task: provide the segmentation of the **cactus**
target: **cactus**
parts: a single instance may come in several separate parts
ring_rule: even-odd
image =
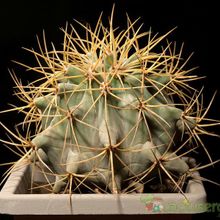
[[[16,95],[26,104],[2,112],[17,111],[25,114],[24,120],[17,126],[17,130],[24,130],[26,134],[22,137],[20,132],[16,135],[2,124],[6,131],[22,143],[16,144],[1,140],[6,144],[17,147],[24,154],[19,161],[24,160],[39,167],[43,173],[55,176],[55,181],[51,182],[46,178],[51,191],[55,193],[64,192],[81,192],[85,189],[92,192],[129,193],[134,191],[143,192],[144,186],[154,184],[154,179],[160,179],[162,184],[166,185],[166,191],[171,184],[177,191],[182,192],[182,186],[184,182],[196,170],[183,158],[201,145],[209,157],[208,153],[200,138],[199,134],[210,134],[202,127],[202,121],[211,121],[210,126],[218,124],[218,121],[205,119],[207,111],[203,111],[199,101],[202,93],[191,86],[191,81],[201,78],[191,74],[194,68],[185,70],[186,62],[182,58],[182,46],[178,52],[176,44],[167,42],[165,46],[159,46],[172,31],[162,36],[153,35],[151,31],[140,33],[141,27],[136,28],[137,21],[132,22],[127,18],[127,29],[119,31],[113,27],[113,9],[109,23],[109,27],[104,27],[100,17],[94,30],[90,27],[77,22],[85,32],[85,37],[81,37],[74,27],[68,25],[62,30],[64,34],[63,48],[57,51],[52,43],[51,51],[47,46],[44,34],[42,46],[38,38],[39,51],[25,49],[33,54],[37,62],[37,66],[33,67],[17,62],[28,70],[40,74],[38,79],[24,86],[14,72],[10,72],[16,85]],[[145,39],[146,43],[142,48],[139,44],[140,39]]]

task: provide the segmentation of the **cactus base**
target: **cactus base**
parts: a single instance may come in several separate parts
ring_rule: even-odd
[[[206,195],[203,185],[200,181],[194,181],[190,180],[187,185],[185,193],[185,197],[179,193],[145,193],[123,194],[71,194],[73,195],[65,194],[46,194],[43,192],[36,194],[32,194],[26,189],[30,189],[30,185],[31,167],[29,166],[23,166],[12,173],[6,182],[0,193],[0,213],[14,215],[104,215],[143,215],[178,214],[183,213],[181,214],[201,213],[205,211]],[[35,181],[38,182],[43,180],[40,173],[35,172]],[[194,175],[199,175],[199,173],[195,171]]]

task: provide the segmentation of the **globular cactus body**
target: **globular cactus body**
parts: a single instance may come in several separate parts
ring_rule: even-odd
[[[37,58],[39,66],[29,68],[43,75],[42,79],[35,81],[24,88],[14,75],[14,78],[23,100],[26,99],[27,105],[19,109],[31,108],[22,124],[28,127],[34,122],[37,126],[31,142],[31,150],[24,157],[35,163],[40,163],[47,167],[56,177],[53,187],[53,192],[59,192],[72,183],[78,190],[81,186],[102,191],[109,191],[113,193],[128,192],[135,190],[151,178],[160,177],[162,171],[170,179],[177,188],[181,186],[175,182],[189,171],[189,165],[180,157],[189,151],[185,146],[190,144],[194,130],[198,127],[197,118],[193,116],[191,109],[198,103],[191,100],[190,91],[197,93],[194,89],[188,85],[188,81],[196,80],[198,76],[188,76],[189,70],[184,70],[185,63],[181,64],[182,47],[177,54],[175,45],[169,44],[159,52],[152,52],[167,35],[160,37],[152,36],[151,32],[139,33],[140,28],[135,31],[134,24],[128,18],[128,29],[118,33],[113,28],[113,16],[112,14],[109,29],[104,27],[100,18],[94,31],[90,28],[80,24],[86,30],[86,39],[81,38],[72,26],[70,34],[65,28],[63,50],[55,50],[49,51],[40,45],[40,53],[31,51]],[[184,145],[180,140],[185,133],[192,136]],[[147,44],[141,48],[138,43],[140,38],[147,38]],[[184,153],[179,153],[180,149]]]
[[[168,98],[170,96],[162,89],[160,93],[151,85],[146,85],[145,74],[141,72],[142,64],[138,57],[133,57],[132,61],[135,65],[137,69],[130,73],[126,74],[114,69],[113,59],[117,60],[117,54],[105,55],[106,51],[104,49],[100,56],[95,59],[88,58],[92,65],[97,66],[93,72],[88,73],[89,70],[80,70],[80,66],[69,65],[63,75],[64,80],[59,80],[56,94],[38,98],[34,101],[36,105],[42,113],[42,118],[45,122],[42,123],[43,131],[32,140],[37,149],[43,150],[53,168],[54,172],[61,176],[67,173],[87,175],[85,182],[92,182],[98,185],[109,187],[112,192],[117,192],[121,190],[122,181],[129,178],[135,177],[144,172],[163,154],[172,143],[172,138],[175,133],[181,133],[182,131],[178,129],[177,123],[182,120],[183,111],[175,107],[171,100],[169,104],[164,99],[164,103],[158,99],[156,93]],[[181,174],[189,170],[187,165],[182,159],[175,159],[176,167],[169,166],[168,161],[166,167],[171,170],[174,169]],[[55,191],[60,191],[62,185],[66,185],[58,178],[55,184]],[[130,57],[126,57],[124,69],[129,63]],[[154,88],[153,94],[149,91]]]

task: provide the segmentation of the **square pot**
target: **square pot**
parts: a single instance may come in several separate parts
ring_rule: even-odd
[[[197,180],[190,180],[187,185],[185,194],[186,198],[181,193],[147,193],[125,194],[72,194],[71,196],[67,194],[32,194],[26,189],[30,189],[31,169],[30,165],[22,166],[11,174],[0,192],[0,213],[14,215],[104,215],[151,215],[164,214],[188,214],[205,212],[206,208],[206,194],[202,182]],[[35,181],[42,181],[42,177],[41,174],[36,172]],[[199,175],[199,173],[195,171],[194,175]]]

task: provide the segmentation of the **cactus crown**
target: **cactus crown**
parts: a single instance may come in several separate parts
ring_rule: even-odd
[[[146,182],[158,189],[158,185],[165,187],[165,191],[175,190],[181,192],[185,179],[192,176],[193,171],[197,170],[184,157],[201,145],[210,157],[199,135],[209,133],[203,129],[202,121],[208,121],[210,126],[218,124],[215,120],[206,119],[205,117],[210,106],[204,112],[199,100],[203,93],[190,86],[190,81],[199,80],[198,76],[190,74],[193,69],[185,70],[186,61],[182,59],[182,46],[178,52],[176,43],[167,42],[166,46],[159,48],[160,44],[171,31],[162,36],[153,35],[151,31],[142,33],[141,29],[142,25],[136,28],[137,20],[133,22],[127,17],[127,29],[120,31],[113,27],[113,9],[108,28],[103,25],[100,17],[94,30],[90,27],[77,22],[85,31],[85,35],[83,39],[73,26],[67,26],[62,30],[64,34],[63,49],[57,51],[52,43],[52,50],[48,49],[44,34],[42,45],[38,38],[39,52],[28,49],[36,58],[37,66],[32,67],[19,63],[26,68],[41,75],[38,79],[24,86],[14,72],[10,72],[16,85],[16,96],[26,104],[3,112],[16,111],[25,113],[24,120],[17,126],[23,128],[26,132],[25,137],[21,137],[19,131],[17,135],[2,125],[19,143],[1,140],[12,147],[17,147],[22,156],[18,163],[24,160],[37,166],[44,175],[55,176],[55,180],[50,182],[49,178],[45,178],[48,184],[40,186],[54,192],[84,192],[83,190],[95,192],[127,193],[135,191],[142,192]],[[146,41],[144,46],[139,45],[140,38]],[[155,184],[154,179],[162,181]]]

